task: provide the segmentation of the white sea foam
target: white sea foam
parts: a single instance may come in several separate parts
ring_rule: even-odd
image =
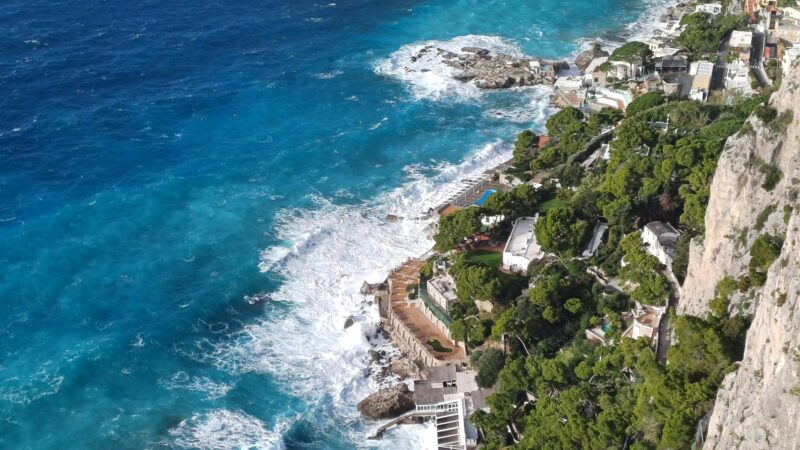
[[[307,210],[283,210],[278,215],[276,235],[290,246],[266,249],[261,256],[261,270],[279,273],[286,280],[270,298],[291,304],[290,308],[273,308],[261,321],[248,325],[240,332],[223,337],[219,340],[201,340],[187,356],[210,363],[234,375],[250,372],[269,373],[286,392],[309,401],[309,410],[299,412],[298,421],[306,417],[332,432],[344,423],[355,424],[348,431],[355,443],[386,448],[431,448],[432,433],[427,428],[413,427],[395,430],[382,441],[364,441],[375,426],[360,421],[354,405],[379,386],[368,376],[369,352],[374,346],[391,351],[391,347],[382,338],[375,338],[378,322],[377,309],[359,291],[363,280],[376,281],[383,280],[393,267],[410,257],[416,257],[427,251],[433,243],[424,239],[424,228],[433,220],[420,218],[426,211],[459,190],[467,179],[476,177],[486,168],[507,160],[511,147],[499,141],[488,145],[458,165],[442,164],[435,167],[408,166],[406,171],[409,182],[366,205],[336,206],[323,197],[315,198],[318,208]],[[203,435],[215,442],[205,419],[200,426],[183,425],[183,436]],[[383,219],[388,213],[403,217],[402,221],[388,222]],[[355,317],[355,324],[345,330],[343,324],[349,316]],[[185,389],[190,380],[177,379],[176,383]],[[196,444],[202,440],[184,440],[179,442]],[[230,417],[220,412],[213,420]]]
[[[627,42],[635,40],[642,41],[652,38],[656,30],[665,30],[665,24],[661,23],[659,19],[669,6],[677,5],[681,1],[677,0],[646,0],[647,6],[644,12],[640,15],[639,19],[627,25],[620,35],[619,39],[612,40],[594,37],[587,37],[579,40],[579,48],[571,57],[577,56],[579,52],[589,49],[594,42],[598,42],[606,49],[615,49]]]
[[[524,55],[518,45],[506,39],[495,36],[473,35],[466,35],[457,37],[447,41],[434,40],[417,42],[403,46],[387,58],[379,60],[374,66],[374,70],[377,74],[394,78],[408,84],[413,95],[417,98],[437,99],[447,97],[466,99],[479,97],[483,92],[470,82],[463,82],[453,79],[453,75],[457,74],[458,70],[443,63],[440,55],[435,50],[419,55],[419,51],[428,46],[459,54],[464,53],[460,50],[464,47],[478,47],[486,49],[494,53],[500,53],[519,57]],[[419,58],[412,64],[412,56]]]
[[[191,391],[200,392],[205,394],[205,400],[214,400],[225,396],[233,387],[231,384],[221,383],[217,383],[207,377],[190,377],[186,372],[180,371],[173,374],[170,378],[159,380],[159,384],[168,390],[179,389],[185,389]]]
[[[202,415],[197,414],[183,421],[176,427],[170,430],[170,434],[175,439],[175,443],[183,447],[214,450],[229,450],[249,448],[270,449],[280,449],[285,448],[281,437],[288,425],[288,421],[280,421],[272,430],[268,430],[261,421],[240,411],[231,411],[224,409],[218,409]]]

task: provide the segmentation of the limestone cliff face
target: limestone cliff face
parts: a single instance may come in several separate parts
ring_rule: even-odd
[[[772,96],[771,104],[779,113],[789,110],[794,111],[794,119],[785,130],[775,131],[776,126],[768,127],[753,115],[748,122],[752,127],[753,133],[739,133],[729,138],[718,164],[710,189],[710,198],[705,217],[705,235],[692,241],[687,278],[684,283],[678,313],[704,317],[708,310],[708,301],[714,297],[717,283],[726,276],[738,277],[747,274],[750,247],[758,236],[765,233],[783,233],[786,228],[784,217],[784,206],[795,207],[797,191],[800,187],[800,124],[800,68],[796,65],[779,92]],[[751,290],[747,296],[733,296],[732,307],[752,311],[757,303],[757,290]],[[765,165],[771,165],[780,170],[783,176],[779,183],[770,192],[762,187],[766,177]],[[759,216],[766,216],[766,221],[760,224]]]
[[[738,134],[729,140],[719,162],[711,188],[711,196],[705,219],[706,230],[705,237],[692,245],[687,279],[684,286],[678,313],[705,316],[719,280],[727,275],[736,278],[747,273],[750,247],[757,236],[764,233],[779,234],[786,237],[781,254],[769,269],[765,285],[733,297],[731,308],[753,313],[753,321],[747,334],[744,356],[738,369],[727,376],[718,394],[708,431],[705,449],[800,449],[800,305],[800,203],[797,199],[797,191],[800,187],[800,66],[796,65],[780,91],[772,96],[771,105],[779,112],[794,110],[794,117],[788,127],[766,125],[753,116],[749,121],[755,132]],[[766,162],[782,171],[782,178],[770,192],[763,187]]]

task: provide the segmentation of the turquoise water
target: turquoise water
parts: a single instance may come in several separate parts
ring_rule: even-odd
[[[414,219],[458,188],[458,181],[510,156],[509,142],[522,127],[540,128],[548,112],[546,88],[483,94],[430,72],[413,75],[401,70],[412,43],[434,39],[444,46],[475,42],[535,56],[567,57],[592,36],[616,42],[649,7],[642,0],[444,1],[231,2],[11,1],[0,4],[0,89],[0,330],[0,448],[346,448],[374,445],[390,448],[420,448],[430,441],[425,428],[397,429],[379,443],[362,441],[374,426],[360,420],[353,405],[378,386],[368,375],[371,348],[389,349],[375,334],[376,312],[357,291],[364,279],[381,279],[393,265],[427,250],[430,243],[419,237],[426,221]],[[405,220],[387,224],[385,214],[401,215]],[[344,330],[346,317],[353,316],[356,325]]]

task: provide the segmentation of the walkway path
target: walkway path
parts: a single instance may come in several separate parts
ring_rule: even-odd
[[[670,309],[677,308],[681,293],[681,288],[679,283],[672,272],[665,269],[662,273],[666,278],[670,284],[671,288],[667,305],[667,310],[661,320],[659,325],[658,344],[656,355],[659,362],[665,365],[666,361],[667,352],[671,344]]]

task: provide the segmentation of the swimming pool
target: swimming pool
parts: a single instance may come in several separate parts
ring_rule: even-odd
[[[496,192],[496,190],[494,189],[489,189],[485,191],[484,191],[482,195],[476,200],[473,203],[473,205],[481,207],[485,202],[492,194]]]

